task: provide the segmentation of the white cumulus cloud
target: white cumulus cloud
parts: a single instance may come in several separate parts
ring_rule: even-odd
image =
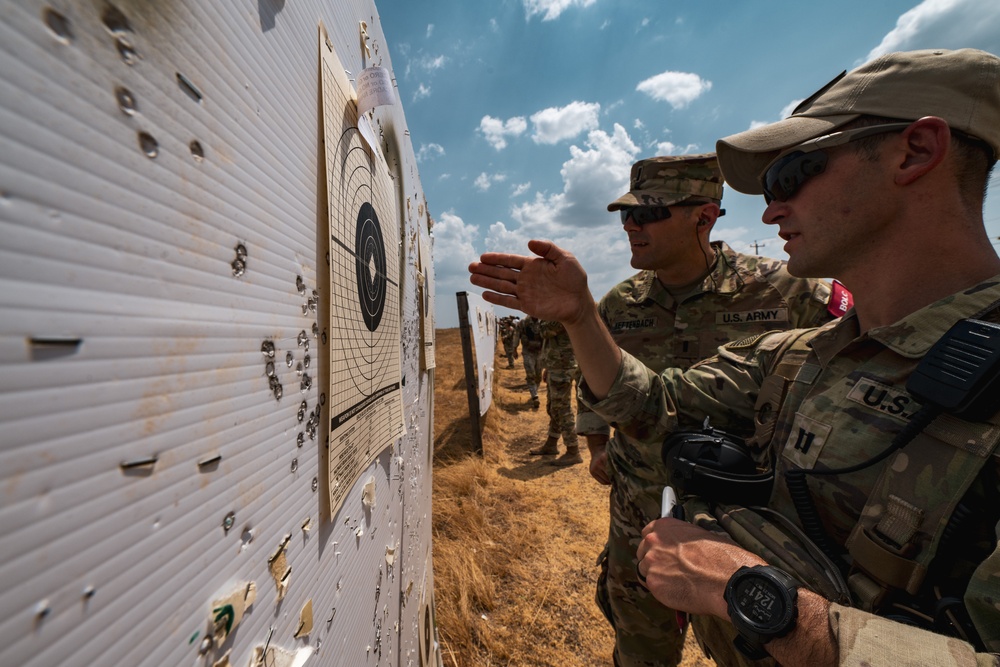
[[[575,101],[563,107],[553,107],[542,110],[532,115],[530,119],[534,127],[532,138],[535,143],[544,144],[555,144],[563,140],[571,139],[586,131],[596,129],[599,125],[600,104]]]
[[[490,226],[483,245],[490,251],[525,253],[529,239],[548,239],[575,254],[587,271],[590,290],[598,299],[616,283],[635,272],[630,266],[630,254],[626,236],[616,216],[607,212],[606,205],[627,190],[630,168],[640,150],[621,125],[615,124],[612,134],[597,129],[589,132],[584,147],[570,146],[570,158],[562,166],[563,191],[555,193],[536,193],[533,199],[512,209],[512,222],[497,222]]]
[[[925,0],[900,16],[895,26],[868,55],[867,60],[893,51],[935,48],[955,49],[965,47],[977,48],[996,53],[1000,52],[1000,3],[980,0]]]
[[[677,145],[670,141],[656,142],[656,155],[660,156],[677,155],[683,155],[694,154],[699,151],[699,145],[692,143],[682,146]]]
[[[564,162],[560,172],[563,180],[563,191],[555,194],[536,193],[533,200],[515,207],[512,212],[513,219],[533,238],[558,236],[572,229],[601,227],[607,224],[608,216],[605,206],[627,189],[631,165],[640,149],[621,125],[615,124],[612,135],[600,130],[589,131],[585,149],[574,145],[570,147],[570,159]]]
[[[488,115],[481,119],[479,130],[484,136],[489,144],[499,151],[503,149],[507,146],[507,137],[515,137],[525,132],[527,128],[527,121],[522,117],[513,117],[505,121],[501,119],[492,117]]]
[[[436,220],[432,230],[434,241],[435,292],[441,298],[452,297],[455,292],[468,290],[472,287],[468,281],[468,264],[477,259],[480,253],[476,250],[475,243],[479,233],[475,225],[465,223],[461,217],[450,212],[445,212]]]
[[[417,90],[413,96],[413,101],[415,102],[419,100],[430,96],[431,92],[430,87],[420,83]]]
[[[479,191],[484,192],[489,190],[493,183],[503,182],[507,179],[506,175],[501,173],[493,174],[487,174],[486,172],[482,172],[474,181],[474,185]]]
[[[587,7],[594,4],[597,0],[523,0],[527,20],[534,16],[541,15],[541,21],[547,21],[556,19],[564,11],[572,7]]]
[[[704,93],[711,89],[712,83],[693,73],[670,71],[666,71],[640,82],[635,89],[642,92],[659,101],[666,101],[675,109],[684,108]]]
[[[524,182],[526,183],[514,184],[512,188],[511,198],[519,197],[529,190],[531,186],[531,182]]]
[[[430,143],[428,144],[421,144],[420,147],[415,156],[418,162],[421,162],[443,156],[445,152],[444,148],[440,145],[436,143]]]
[[[437,56],[424,56],[417,60],[417,65],[423,69],[429,71],[437,70],[443,68],[447,62],[447,57],[443,55],[439,55]]]

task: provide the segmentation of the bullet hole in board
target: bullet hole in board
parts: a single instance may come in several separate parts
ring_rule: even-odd
[[[108,5],[102,15],[101,19],[106,28],[114,35],[121,35],[132,31],[132,29],[126,15],[119,9],[112,5]]]
[[[134,115],[137,109],[137,105],[136,98],[130,90],[120,86],[115,88],[115,96],[120,110],[125,114],[129,116]]]
[[[236,277],[241,277],[245,273],[248,254],[247,248],[244,244],[240,243],[235,247],[235,252],[236,256],[234,260],[231,264],[233,275]]]
[[[158,157],[158,142],[152,135],[146,132],[138,132],[138,140],[141,150],[151,159]]]
[[[200,90],[186,77],[182,74],[178,72],[176,75],[176,79],[181,90],[197,103],[201,103],[203,96]]]
[[[133,65],[138,61],[140,57],[134,46],[130,42],[123,38],[118,38],[115,43],[120,57],[127,65]]]
[[[43,21],[52,33],[59,39],[65,43],[69,43],[73,38],[73,36],[69,20],[62,14],[50,8],[46,8],[43,13]]]

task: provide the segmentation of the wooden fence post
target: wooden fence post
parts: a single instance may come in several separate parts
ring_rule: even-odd
[[[483,455],[483,445],[482,440],[478,378],[478,373],[473,351],[474,346],[469,318],[469,308],[467,292],[457,292],[457,298],[461,339],[462,343],[468,400],[471,424],[472,441],[476,451],[479,455]]]

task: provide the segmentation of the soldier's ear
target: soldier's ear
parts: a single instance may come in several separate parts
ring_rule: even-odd
[[[721,210],[718,204],[713,202],[709,202],[698,208],[698,212],[697,231],[710,231],[717,219],[721,215]]]

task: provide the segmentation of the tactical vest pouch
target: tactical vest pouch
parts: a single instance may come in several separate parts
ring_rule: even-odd
[[[915,596],[923,583],[929,566],[938,550],[944,529],[956,507],[1000,443],[1000,417],[995,415],[989,423],[973,423],[942,414],[885,466],[846,545],[852,558],[855,571],[868,577],[851,576],[852,588],[862,608],[871,611],[876,609],[886,589],[896,588]],[[872,584],[882,589],[882,594],[872,595]]]
[[[778,513],[764,507],[749,508],[732,505],[712,505],[703,499],[695,497],[684,502],[685,511],[691,522],[705,529],[726,534],[741,547],[758,555],[770,564],[780,568],[794,577],[805,587],[831,601],[843,604],[850,604],[850,596],[848,587],[836,565],[792,523]]]

